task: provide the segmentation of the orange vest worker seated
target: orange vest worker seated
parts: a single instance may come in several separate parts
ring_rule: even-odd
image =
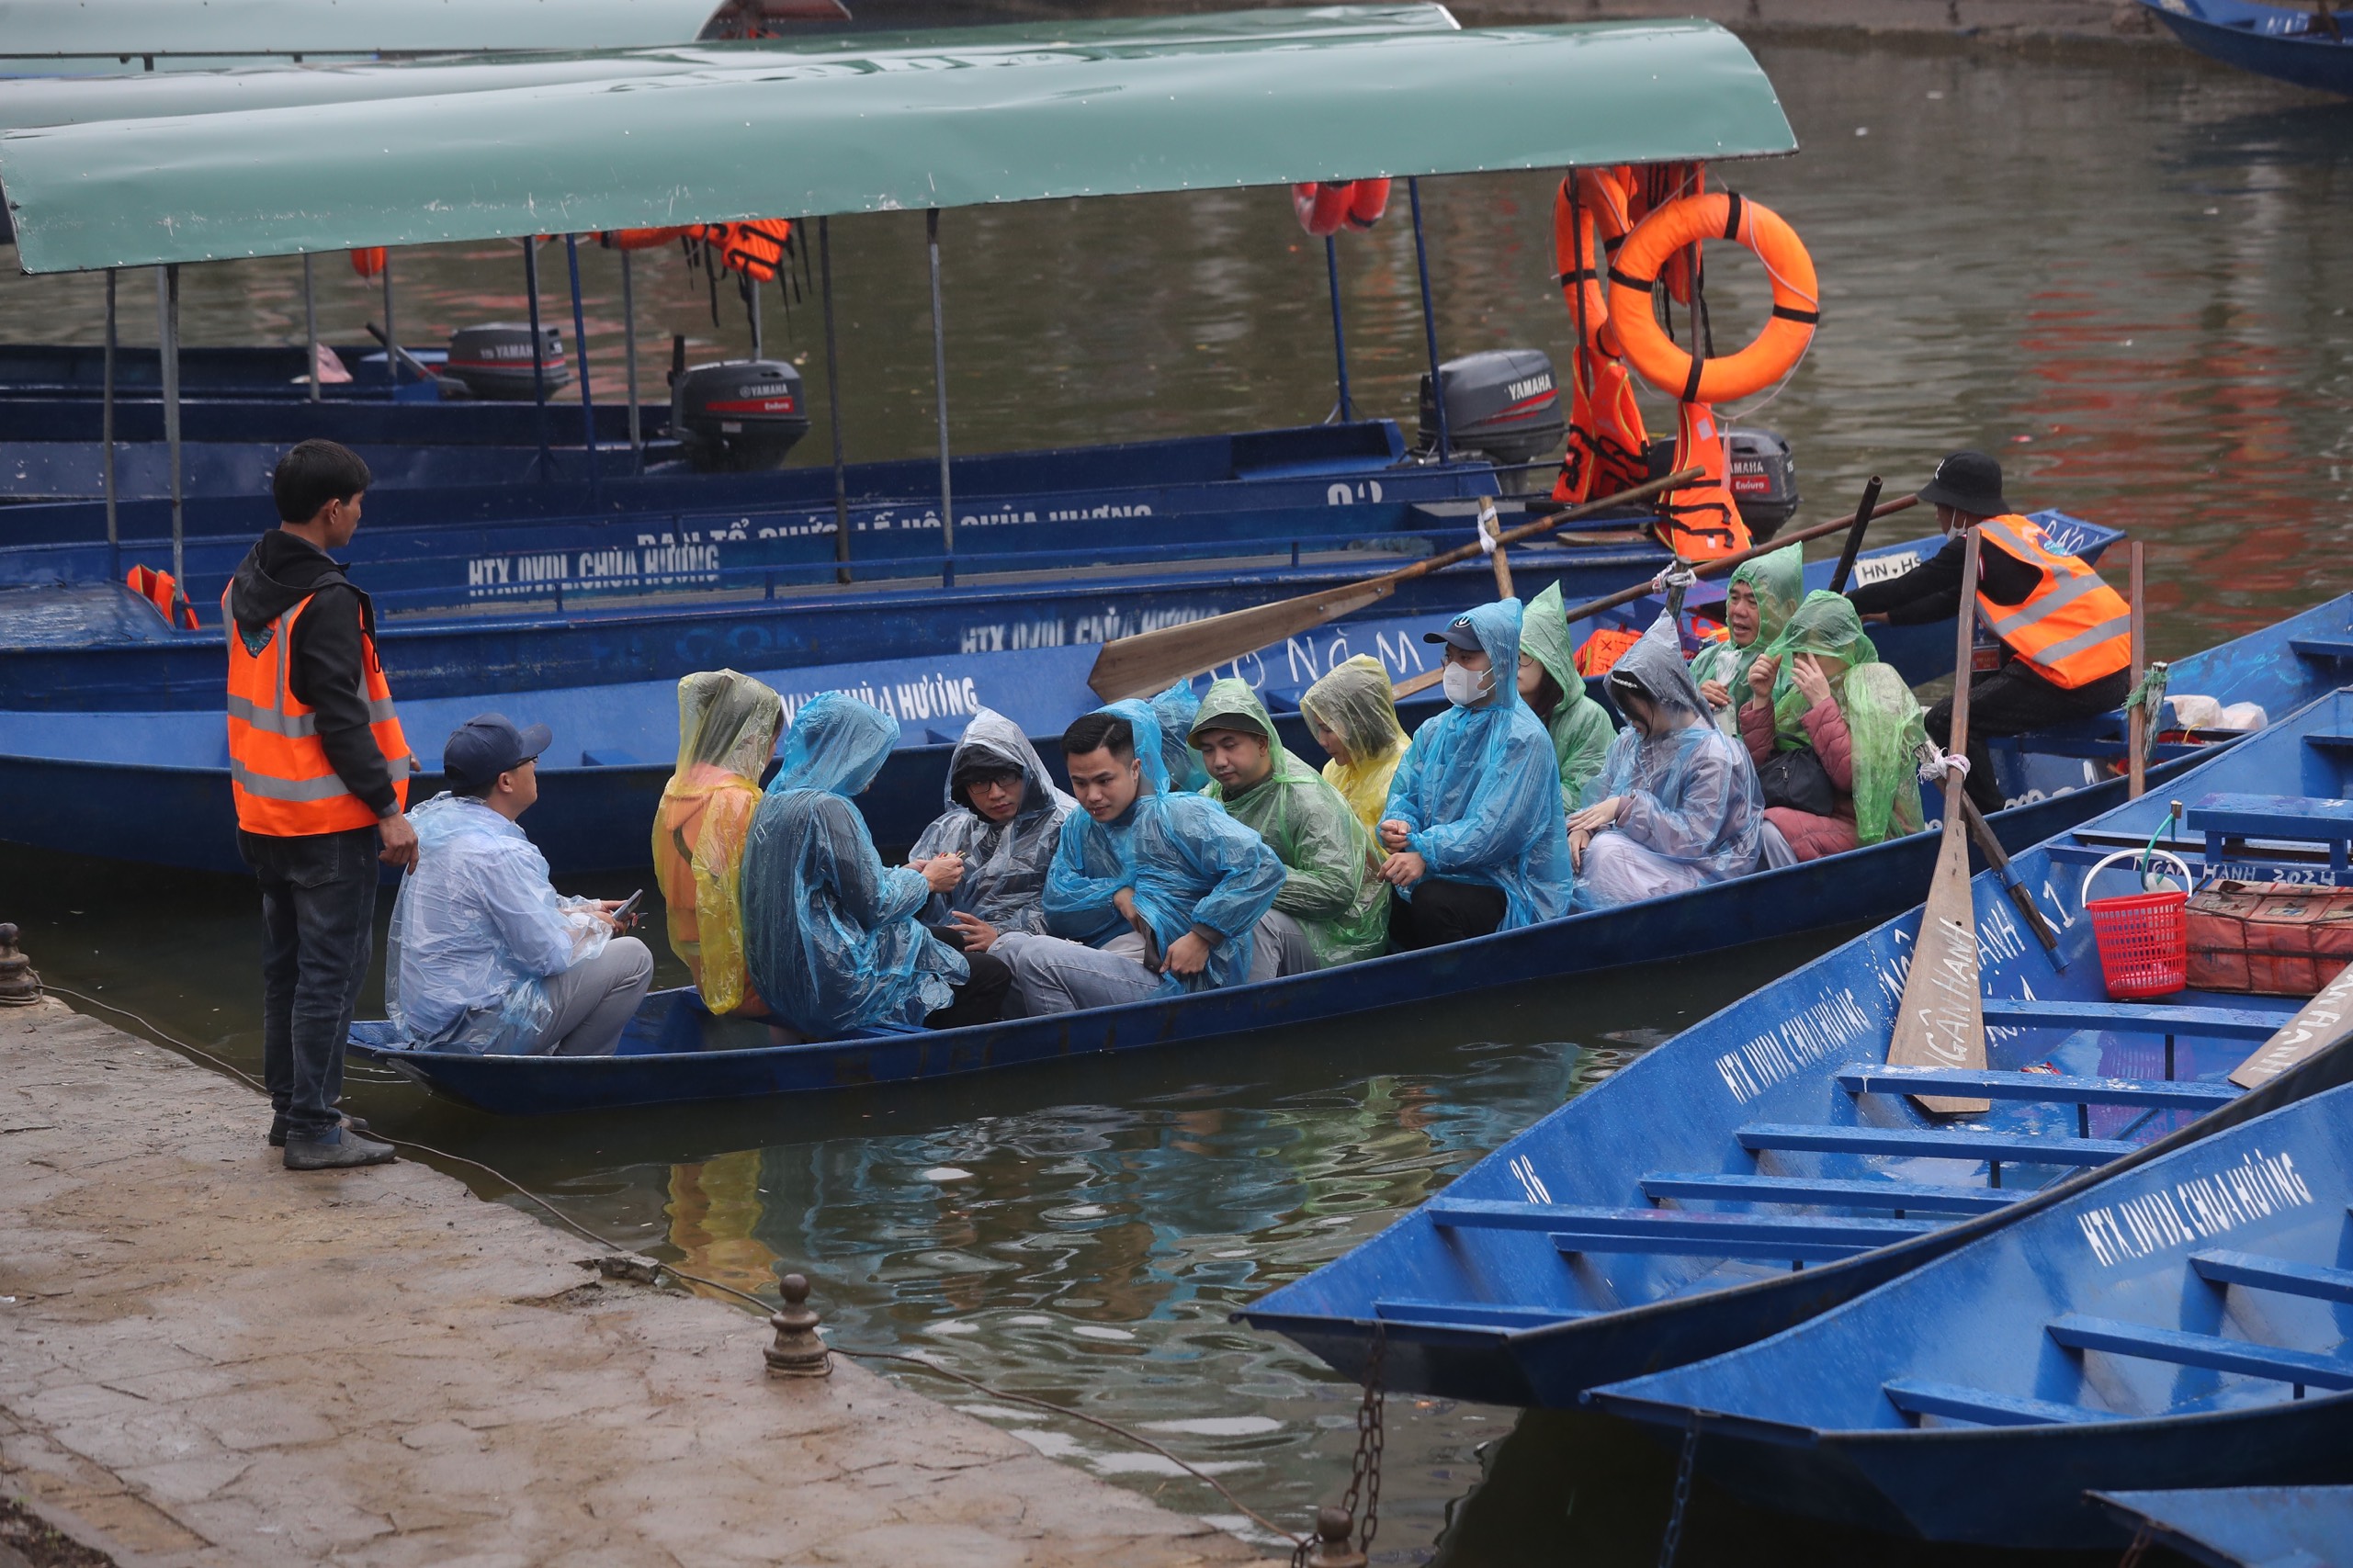
[[[413,762],[378,656],[371,604],[328,552],[347,547],[357,528],[370,470],[355,453],[331,441],[305,440],[288,451],[272,475],[280,527],[262,536],[238,568],[221,600],[228,653],[227,732],[241,854],[260,883],[265,930],[263,991],[265,1076],[274,1111],[269,1138],[290,1169],[323,1169],[390,1161],[393,1146],[364,1136],[364,1123],[338,1114],[344,1046],[369,956],[380,861],[407,868],[415,863],[417,836],[402,814]]]
[[[1975,671],[1970,689],[1967,793],[1985,813],[1999,809],[2004,800],[1993,776],[1987,739],[2110,711],[2122,704],[2130,690],[2129,605],[2083,560],[2051,548],[2037,525],[2014,511],[2004,495],[1999,462],[1982,453],[1962,450],[1945,457],[1918,498],[1933,504],[1948,542],[1932,558],[1895,579],[1850,590],[1849,597],[1866,621],[1903,626],[1942,620],[1958,611],[1966,532],[1974,526],[1981,537],[1980,573],[1974,605],[1980,637],[1997,640],[1993,668]],[[1949,744],[1951,703],[1948,697],[1925,715],[1926,731],[1941,747]]]

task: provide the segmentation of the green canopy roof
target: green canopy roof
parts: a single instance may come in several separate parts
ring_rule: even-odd
[[[579,48],[612,48],[688,41],[699,37],[724,0],[0,0],[0,68],[60,71],[141,69],[144,64],[214,64],[223,59],[300,55],[311,59],[364,57],[378,54],[546,49],[552,43]]]
[[[1796,142],[1770,85],[1744,45],[1714,23],[1693,20],[1463,30],[1419,28],[1291,37],[1190,38],[1135,30],[1001,44],[902,39],[894,47],[761,45],[679,74],[655,72],[486,90],[17,130],[0,136],[0,174],[27,271],[44,272],[775,216],[795,217],[1336,179],[1788,153]]]

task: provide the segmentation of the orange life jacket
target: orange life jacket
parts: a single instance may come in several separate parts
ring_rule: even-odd
[[[1329,237],[1344,227],[1367,231],[1384,216],[1393,183],[1388,177],[1342,181],[1323,181],[1295,184],[1292,188],[1295,214],[1305,231],[1314,237]]]
[[[352,248],[348,254],[351,265],[356,274],[362,278],[373,278],[382,274],[387,264],[388,254],[387,248],[382,246]]]
[[[780,270],[786,244],[792,231],[791,220],[752,220],[735,222],[690,226],[684,232],[717,249],[720,263],[726,269],[741,272],[759,282],[772,281]]]
[[[1554,501],[1574,504],[1631,488],[1648,479],[1646,430],[1608,316],[1603,281],[1606,247],[1624,233],[1627,223],[1623,186],[1612,172],[1588,169],[1564,179],[1556,191],[1554,214],[1556,269],[1579,344],[1571,353],[1568,432],[1563,464],[1551,495]]]
[[[228,652],[227,727],[232,791],[240,829],[261,836],[295,838],[375,826],[377,813],[349,792],[332,766],[316,729],[315,712],[290,692],[287,653],[295,627],[313,598],[308,594],[264,628],[257,647],[249,645],[229,605],[229,592],[223,592],[222,610]],[[409,777],[416,769],[378,657],[371,621],[364,598],[360,608],[365,689],[374,737],[387,762],[396,799],[405,808]]]
[[[1593,632],[1578,648],[1573,658],[1574,666],[1579,674],[1589,678],[1605,673],[1631,649],[1640,641],[1643,634],[1627,628],[1603,627]]]
[[[177,628],[198,629],[199,624],[196,615],[171,573],[134,565],[126,575],[126,583],[131,592],[146,599],[164,619],[167,625]]]
[[[2049,550],[2036,524],[2012,513],[1985,520],[1978,525],[1983,547],[1995,549],[2040,571],[2040,581],[2023,602],[2016,605],[1995,604],[1980,590],[1975,606],[1985,626],[2037,673],[2062,688],[2076,689],[2131,667],[2129,604],[2080,558]]]
[[[1680,402],[1674,470],[1696,466],[1703,469],[1702,479],[1669,493],[1660,510],[1664,525],[1661,542],[1685,561],[1694,561],[1732,554],[1748,548],[1752,541],[1728,485],[1727,458],[1722,432],[1712,408],[1705,403]]]
[[[671,243],[689,232],[683,227],[629,229],[604,231],[599,234],[599,242],[607,248],[624,251],[633,251],[655,248]]]

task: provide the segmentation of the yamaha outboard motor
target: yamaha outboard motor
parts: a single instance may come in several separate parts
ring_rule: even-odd
[[[1728,428],[1724,432],[1728,471],[1727,481],[1743,521],[1756,542],[1769,541],[1793,516],[1800,502],[1794,457],[1789,442],[1774,432],[1758,428]]]
[[[1566,423],[1552,364],[1546,353],[1533,349],[1506,349],[1468,355],[1442,364],[1449,442],[1455,452],[1480,456],[1499,466],[1534,464],[1562,449],[1566,437]],[[1425,452],[1434,450],[1439,436],[1430,375],[1420,378],[1419,399],[1419,446]],[[1549,469],[1531,468],[1503,475],[1505,491],[1529,491],[1550,486]]]
[[[694,468],[700,471],[759,472],[783,468],[788,451],[810,428],[800,375],[789,363],[764,359],[705,365],[678,373],[673,381],[672,434],[683,443]]]
[[[495,322],[460,329],[451,337],[445,373],[458,379],[472,396],[487,399],[531,400],[535,396],[531,328],[526,323]],[[569,384],[571,376],[557,327],[544,324],[541,329],[540,379],[549,396]]]

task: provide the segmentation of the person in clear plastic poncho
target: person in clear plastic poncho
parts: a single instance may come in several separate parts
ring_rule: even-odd
[[[1609,671],[1610,693],[1628,720],[1586,795],[1595,802],[1569,818],[1569,845],[1578,865],[1576,906],[1579,910],[1615,906],[1736,877],[1759,868],[1764,847],[1764,807],[1755,770],[1746,750],[1704,717],[1705,704],[1686,669],[1671,618],[1663,615]]]
[[[1557,760],[1550,737],[1517,693],[1522,608],[1516,598],[1478,606],[1426,639],[1444,644],[1447,708],[1425,723],[1395,774],[1378,833],[1389,854],[1380,872],[1397,892],[1391,912],[1391,941],[1401,949],[1431,946],[1551,919],[1566,912],[1573,878],[1565,834]]]
[[[1198,753],[1190,747],[1189,738],[1201,699],[1188,680],[1179,682],[1150,699],[1149,704],[1160,728],[1163,764],[1171,794],[1199,794],[1211,781]]]
[[[1550,584],[1529,604],[1523,615],[1519,675],[1519,694],[1547,729],[1555,747],[1564,813],[1578,809],[1584,786],[1599,772],[1616,731],[1607,709],[1590,696],[1577,667],[1558,582]]]
[[[954,854],[963,861],[962,878],[951,894],[934,893],[921,915],[925,925],[953,929],[967,952],[987,952],[1004,931],[1041,931],[1046,929],[1042,901],[1046,876],[1057,847],[1062,822],[1077,804],[1053,784],[1042,759],[1016,724],[984,707],[972,717],[951,754],[946,791],[947,810],[926,828],[909,854],[909,863],[920,870],[939,854]]]
[[[1094,945],[1034,933],[1007,933],[998,946],[1013,967],[1024,1002],[1033,1015],[1110,1005],[1273,977],[1282,968],[1284,936],[1265,920],[1284,881],[1284,864],[1259,836],[1205,796],[1171,792],[1159,719],[1152,705],[1128,698],[1080,717],[1062,738],[1074,797],[1082,808],[1066,818],[1044,893],[1046,915],[1060,930],[1111,931]]]
[[[1768,804],[1767,817],[1801,862],[1921,829],[1923,818],[1917,773],[1918,749],[1926,744],[1921,709],[1899,674],[1881,661],[1851,603],[1842,595],[1820,590],[1808,594],[1780,636],[1751,662],[1739,712],[1742,738],[1752,759],[1761,770],[1776,754],[1811,749],[1834,792],[1834,810],[1825,814],[1786,804]]]
[[[1329,967],[1382,954],[1387,939],[1387,888],[1375,874],[1370,836],[1337,791],[1282,745],[1268,710],[1245,682],[1227,678],[1212,684],[1201,702],[1190,739],[1213,777],[1205,797],[1222,804],[1232,818],[1257,831],[1287,867],[1284,881],[1273,902],[1274,916],[1298,922],[1318,967]]]
[[[690,971],[705,1006],[714,1013],[764,1017],[769,1010],[750,982],[743,957],[741,887],[744,847],[761,796],[760,778],[773,756],[785,725],[781,698],[766,684],[730,670],[692,674],[679,682],[680,742],[676,767],[658,807],[651,837],[652,863],[666,908],[670,947]]]
[[[775,1014],[807,1039],[831,1039],[860,1031],[895,1031],[992,1021],[1001,1012],[1011,973],[988,954],[962,954],[929,935],[917,918],[933,893],[951,890],[962,874],[961,862],[945,855],[925,870],[884,867],[853,797],[873,783],[899,736],[899,723],[879,710],[842,693],[825,693],[802,706],[790,731],[782,765],[756,810],[744,857],[742,882],[745,952],[752,980]]]
[[[1329,755],[1320,775],[1341,794],[1369,835],[1376,835],[1394,773],[1411,744],[1397,716],[1392,680],[1380,660],[1360,654],[1340,663],[1307,689],[1298,705],[1318,745]],[[1374,853],[1384,860],[1387,852],[1374,840]]]
[[[1737,706],[1747,699],[1748,667],[1781,634],[1805,594],[1802,547],[1792,546],[1750,559],[1733,570],[1724,607],[1729,636],[1725,640],[1709,643],[1691,659],[1690,672],[1717,728],[1728,736],[1739,738]]]

